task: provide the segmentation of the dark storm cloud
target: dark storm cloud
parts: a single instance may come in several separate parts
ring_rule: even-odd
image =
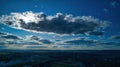
[[[10,25],[8,26],[14,27],[20,29],[28,30],[31,31],[44,32],[48,32],[48,33],[50,32],[60,34],[84,34],[88,32],[93,32],[90,34],[95,35],[102,35],[103,33],[104,32],[98,31],[99,29],[107,27],[109,24],[110,23],[106,21],[102,21],[98,19],[94,18],[90,16],[79,16],[75,17],[71,15],[67,14],[57,13],[57,14],[52,16],[48,15],[48,16],[43,13],[37,13],[29,12],[25,12],[23,13],[12,13],[9,15],[4,15],[0,17],[0,21],[5,24]],[[95,31],[97,32],[94,32]]]
[[[113,35],[115,36],[111,36],[110,39],[120,39],[120,35]]]

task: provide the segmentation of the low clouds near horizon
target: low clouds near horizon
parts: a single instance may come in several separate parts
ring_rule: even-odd
[[[38,36],[33,35],[27,36],[24,38],[19,37],[13,34],[6,33],[4,32],[0,32],[0,48],[3,49],[1,48],[5,49],[3,48],[12,49],[38,49],[43,50],[41,49],[54,50],[94,50],[109,49],[119,49],[120,45],[119,47],[120,42],[116,42],[110,41],[109,42],[96,40],[91,39],[83,37],[82,38],[78,38],[69,40],[62,40],[58,42],[56,41],[52,41],[49,39],[43,39]]]

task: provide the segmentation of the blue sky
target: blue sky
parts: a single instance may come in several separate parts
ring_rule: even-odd
[[[74,34],[74,32],[68,33],[68,29],[67,31],[63,31],[62,29],[55,29],[55,32],[53,29],[49,32],[47,28],[42,31],[41,30],[37,31],[35,29],[31,30],[32,29],[27,29],[21,28],[23,29],[13,28],[15,26],[11,25],[13,26],[6,24],[4,26],[5,21],[1,20],[0,27],[0,32],[3,32],[8,33],[14,36],[18,36],[24,39],[20,40],[17,40],[19,41],[15,44],[18,44],[18,42],[22,42],[25,41],[24,44],[25,46],[26,44],[26,42],[31,42],[31,41],[36,43],[40,42],[40,44],[46,45],[45,41],[46,42],[50,41],[52,43],[48,45],[55,45],[60,46],[61,44],[70,46],[68,45],[72,44],[73,46],[69,49],[74,49],[76,45],[82,45],[79,47],[83,47],[83,49],[119,49],[119,47],[120,41],[119,43],[120,37],[120,19],[119,21],[120,15],[120,8],[119,10],[120,5],[120,1],[118,0],[76,0],[78,1],[72,0],[68,0],[70,1],[64,0],[0,0],[0,16],[6,15],[8,16],[12,13],[16,12],[17,13],[25,13],[28,11],[29,14],[31,12],[29,12],[30,10],[33,14],[37,13],[42,12],[47,16],[53,16],[51,17],[57,16],[57,13],[61,13],[64,15],[62,16],[67,16],[70,14],[74,15],[73,16],[72,18],[74,19],[74,17],[79,16],[85,16],[85,18],[88,18],[88,16],[91,16],[100,20],[99,22],[105,21],[109,22],[109,27],[108,27],[104,29],[97,30],[97,33],[102,33],[104,30],[104,34],[102,35],[97,35],[96,33],[96,29],[93,31],[90,30],[86,32],[81,32],[77,34]],[[9,39],[2,37],[7,35],[1,35],[1,39],[0,40],[2,46],[3,42],[5,44]],[[32,36],[34,39],[34,36],[40,38],[38,42],[38,39],[37,41],[33,39],[31,40]],[[10,46],[14,44],[10,44],[7,42],[8,44],[6,45]],[[78,27],[79,30],[82,27]],[[97,42],[94,42],[94,40],[97,40]],[[5,40],[6,41],[2,41],[4,38]],[[57,25],[55,26],[60,27],[59,25],[57,26]],[[91,34],[95,34],[96,35],[91,35]],[[94,44],[94,46],[92,45],[89,44]],[[7,21],[10,21],[8,20],[4,19]],[[86,33],[88,34],[90,35],[86,35]],[[21,19],[25,20],[24,18]],[[96,19],[91,18],[94,20]],[[34,18],[32,21],[35,20]],[[36,32],[32,31],[35,30]],[[83,20],[85,19],[83,18],[82,18]],[[67,28],[67,26],[64,27]],[[77,31],[76,29],[78,28],[74,29]],[[51,32],[53,33],[51,34],[50,32]],[[98,47],[101,46],[101,48]],[[69,27],[72,28],[74,27]],[[46,33],[43,32],[45,31]],[[43,33],[38,33],[41,32]],[[62,32],[61,34],[59,33]],[[73,33],[72,35],[70,34]],[[32,44],[35,45],[37,44]],[[108,48],[105,47],[107,46]],[[60,48],[63,49],[65,48]],[[89,19],[91,19],[90,17]],[[60,22],[62,22],[61,20]],[[52,49],[54,49],[53,47]],[[67,49],[66,47],[65,49]],[[89,32],[91,33],[88,33]],[[24,40],[25,39],[27,40]],[[109,45],[110,44],[112,45]]]

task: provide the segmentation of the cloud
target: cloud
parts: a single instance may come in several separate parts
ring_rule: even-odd
[[[110,41],[104,40],[100,40],[90,39],[86,37],[87,38],[83,37],[80,37],[82,38],[71,39],[73,40],[68,40],[61,42],[65,45],[85,45],[90,46],[103,45],[101,46],[108,45],[109,46],[110,45],[114,45],[119,46],[120,42],[118,41],[108,40]],[[112,36],[112,39],[119,39],[119,36],[114,37],[116,36]]]
[[[0,32],[0,45],[2,46],[6,46],[6,47],[10,45],[19,45],[19,43],[22,39],[22,38],[13,34],[8,33],[4,32]]]
[[[0,42],[0,45],[5,45],[5,43],[4,42]]]
[[[28,37],[30,38],[24,38],[17,36],[13,34],[8,33],[0,32],[1,36],[0,34],[0,45],[12,45],[17,46],[30,45],[41,45],[43,44],[34,40],[38,40],[38,38],[39,37],[35,36],[32,35]],[[2,36],[2,34],[3,34],[3,35]]]
[[[26,39],[33,40],[39,40],[40,38],[39,37],[34,35],[29,35],[31,36],[27,36]]]
[[[82,44],[89,45],[94,45],[100,41],[94,40],[93,40],[85,38],[78,38],[76,39],[70,40],[63,42],[65,43],[73,45],[84,45]]]
[[[98,19],[91,16],[80,16],[74,17],[73,15],[67,14],[57,13],[56,15],[50,16],[52,15],[47,15],[42,12],[38,13],[34,13],[30,11],[26,11],[28,12],[18,13],[12,13],[9,15],[2,15],[0,18],[0,22],[1,22],[10,26],[13,27],[20,29],[28,30],[30,31],[45,32],[50,33],[50,32],[58,34],[85,34],[87,32],[92,32],[97,31],[95,32],[99,31],[100,35],[102,32],[98,30],[101,29],[102,29],[108,26],[109,24],[109,22],[107,21],[102,21]]]
[[[20,39],[20,38],[14,35],[2,35],[4,36],[0,36],[0,38],[12,39]]]
[[[116,41],[118,42],[111,41],[107,42],[109,41],[102,41],[101,39],[101,41],[90,39],[87,37],[83,37],[71,39],[58,41],[52,41],[49,39],[44,39],[37,37],[39,36],[31,35],[26,37],[28,38],[22,38],[17,36],[13,34],[5,33],[7,34],[1,35],[0,34],[0,48],[11,49],[36,49],[41,50],[39,49],[43,50],[41,49],[46,50],[86,50],[86,49],[90,50],[94,50],[94,49],[98,50],[103,49],[118,49],[120,46],[119,47],[120,42]],[[1,37],[2,36],[7,36],[5,37]],[[3,33],[5,32],[0,32]]]
[[[24,41],[16,44],[19,45],[44,45],[38,42],[33,41],[27,42],[28,41]]]
[[[120,42],[103,42],[99,43],[99,45],[111,45],[120,46]]]
[[[54,43],[48,39],[44,39],[39,37],[40,36],[30,35],[28,36],[26,36],[23,40],[23,42],[22,45],[24,42],[24,46],[25,44],[28,45],[42,45]]]
[[[0,32],[0,35],[6,35],[8,33],[2,32]]]
[[[0,49],[3,49],[8,47],[5,45],[0,45]],[[1,43],[0,42],[0,44],[1,44]]]
[[[39,45],[28,45],[30,46],[26,46],[26,48],[37,49],[43,48],[47,48],[47,46],[41,45],[37,46]]]
[[[115,36],[111,36],[110,39],[120,39],[120,35],[113,35]]]
[[[18,36],[16,36],[16,35],[5,32],[0,32],[0,39],[12,39],[17,40],[22,38]]]
[[[8,47],[10,49],[14,49],[18,48],[19,49],[20,48],[21,50],[23,46],[24,47],[26,45],[30,46],[35,45],[37,48],[37,44],[39,49],[40,48],[39,45],[45,45],[50,44],[53,42],[46,39],[41,39],[37,36],[32,35],[28,36],[25,38],[19,37],[13,34],[5,33],[7,34],[1,35],[0,36],[0,44],[1,46],[5,46],[5,44],[7,48]],[[0,32],[2,34],[5,32]],[[33,50],[35,48],[34,46]],[[3,48],[5,47],[0,47]],[[27,47],[26,46],[26,48],[27,48]],[[41,46],[41,48],[42,48],[42,47]],[[23,47],[23,49],[24,49],[24,48]]]
[[[48,39],[43,39],[39,37],[34,35],[29,35],[31,36],[27,36],[26,39],[29,40],[34,40],[43,44],[49,44],[54,43]]]
[[[42,39],[38,41],[42,42],[44,44],[52,44],[53,42],[47,39]]]
[[[102,31],[91,31],[93,32],[88,32],[85,34],[91,35],[102,36],[104,35],[104,32]]]

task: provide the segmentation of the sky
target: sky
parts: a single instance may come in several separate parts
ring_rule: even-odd
[[[0,0],[0,48],[3,49],[28,49],[47,50],[119,50],[120,48],[120,12],[120,8],[119,10],[120,4],[120,0],[71,0]]]

